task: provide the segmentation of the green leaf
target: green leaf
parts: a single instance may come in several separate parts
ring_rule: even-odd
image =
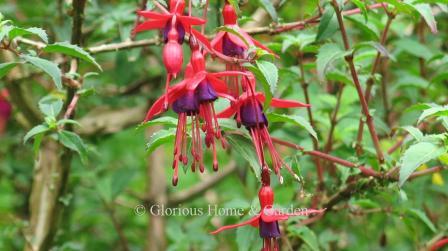
[[[137,131],[138,130],[150,127],[156,125],[162,125],[170,127],[176,127],[178,122],[178,120],[172,117],[166,116],[162,117],[160,117],[144,123],[142,123],[137,127]]]
[[[341,49],[338,45],[333,43],[329,43],[322,46],[319,50],[316,63],[317,65],[317,72],[319,80],[322,82],[326,79],[325,78],[327,72],[330,68],[333,62],[344,57],[347,53]]]
[[[311,250],[315,251],[319,251],[319,247],[318,240],[315,234],[312,230],[305,226],[299,227],[293,225],[289,225],[288,227],[288,231],[294,236],[301,238],[304,242]]]
[[[14,27],[15,26],[6,25],[5,26],[1,26],[0,29],[1,27],[0,32],[0,42],[2,41],[7,34],[9,34],[9,33]]]
[[[408,38],[404,38],[396,42],[395,45],[396,46],[398,51],[404,51],[408,53],[417,57],[424,58],[422,59],[428,60],[433,57],[433,53],[429,50],[427,46],[422,44],[417,41]]]
[[[17,62],[7,62],[9,63],[4,63],[0,64],[0,79],[2,78],[9,73],[9,71],[13,69],[17,64],[20,64]]]
[[[43,124],[33,127],[30,131],[28,131],[24,137],[23,142],[25,143],[31,138],[39,134],[45,133],[46,132],[50,130],[50,129],[47,125]]]
[[[420,142],[413,145],[408,148],[403,155],[400,161],[401,165],[399,176],[399,186],[402,186],[412,173],[421,165],[426,163],[431,160],[436,158],[445,152],[444,148],[432,143],[426,142]]]
[[[81,138],[75,133],[69,131],[63,130],[58,132],[58,138],[59,142],[68,148],[72,150],[77,152],[80,156],[82,161],[85,162],[85,161],[87,157],[87,149]]]
[[[429,27],[432,33],[434,33],[434,34],[438,32],[437,27],[437,23],[435,19],[430,5],[426,3],[423,3],[419,4],[411,4],[411,5],[423,18]]]
[[[28,55],[23,55],[22,58],[36,67],[42,70],[51,76],[57,88],[61,90],[62,88],[62,82],[61,78],[62,74],[60,70],[56,64],[50,61],[41,58]]]
[[[258,67],[253,65],[249,63],[246,63],[242,65],[247,69],[252,72],[261,83],[263,87],[265,96],[265,101],[263,105],[264,109],[267,109],[269,106],[271,102],[273,94],[272,94],[271,90],[271,86],[265,76]]]
[[[174,142],[175,136],[175,129],[171,128],[171,129],[157,131],[150,137],[149,141],[146,146],[146,150],[148,154],[150,154],[160,146],[167,143],[171,143]]]
[[[423,211],[416,209],[406,209],[406,214],[408,215],[416,218],[426,225],[432,232],[436,232],[437,231],[435,226]]]
[[[292,123],[305,129],[311,135],[316,139],[318,139],[317,134],[311,125],[307,120],[302,117],[298,115],[290,115],[282,114],[271,113],[267,114],[268,121],[273,123],[278,122],[287,122]]]
[[[418,141],[420,141],[422,140],[424,136],[422,132],[417,128],[412,126],[403,126],[405,127],[400,127],[405,130]]]
[[[324,10],[324,12],[320,22],[319,23],[316,39],[317,42],[322,41],[329,38],[333,36],[334,34],[338,29],[337,19],[333,8],[330,4],[327,4]]]
[[[354,53],[358,50],[364,47],[371,47],[378,51],[383,57],[391,58],[392,56],[384,46],[377,42],[371,41],[367,41],[365,42],[357,43],[354,47]]]
[[[248,226],[246,227],[241,227],[236,230],[236,241],[238,248],[239,251],[243,251],[260,250],[261,248],[261,242],[257,240],[259,239],[259,234],[257,228],[253,228],[253,227]],[[246,217],[244,219],[248,220]]]
[[[31,35],[35,35],[39,37],[46,43],[48,43],[48,37],[45,31],[45,30],[36,27],[26,28],[13,27],[9,32],[8,36],[9,38],[9,40],[13,40],[15,37],[22,36]]]
[[[40,110],[44,115],[53,117],[57,117],[60,112],[62,109],[63,105],[63,101],[55,97],[51,96],[46,96],[39,101],[38,105]]]
[[[58,127],[60,125],[68,124],[71,124],[81,127],[81,125],[78,121],[70,119],[60,119],[62,120],[58,120],[57,123]]]
[[[257,178],[260,178],[260,173],[261,167],[258,160],[257,156],[254,150],[252,142],[247,138],[239,135],[227,135],[226,137],[230,145],[234,148],[236,152],[242,156],[246,161],[248,161],[251,167]]]
[[[365,2],[363,2],[359,0],[352,0],[352,4],[353,3],[361,10],[361,14],[362,14],[365,20],[365,22],[368,22],[368,15],[366,6]]]
[[[267,61],[256,61],[256,64],[258,68],[264,77],[269,86],[269,91],[273,94],[274,94],[277,87],[278,79],[278,69],[275,64],[272,63]]]
[[[278,21],[278,17],[277,12],[274,5],[273,5],[272,1],[268,0],[259,0],[260,5],[266,10],[271,17],[274,22],[276,22]]]
[[[132,179],[135,173],[135,169],[123,168],[121,168],[114,172],[111,182],[112,191],[111,192],[112,199],[115,199],[127,186]]]
[[[420,116],[417,123],[420,123],[425,119],[429,117],[436,116],[448,116],[448,106],[436,106],[432,107],[423,111],[423,112]]]
[[[60,53],[74,57],[78,58],[94,65],[101,71],[103,71],[101,67],[91,55],[83,49],[79,47],[76,45],[71,44],[67,42],[59,42],[61,43],[56,43],[48,45],[43,49],[44,52],[51,53]]]

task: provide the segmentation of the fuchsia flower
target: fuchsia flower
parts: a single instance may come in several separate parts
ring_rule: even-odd
[[[161,7],[164,13],[160,13],[151,11],[138,11],[137,14],[151,20],[142,23],[136,26],[133,31],[134,34],[143,31],[155,29],[163,29],[163,36],[165,44],[163,51],[163,61],[167,72],[165,88],[166,93],[172,78],[176,78],[177,74],[182,70],[183,60],[183,53],[181,44],[183,43],[185,34],[186,32],[191,33],[191,26],[205,24],[205,20],[196,17],[186,16],[183,15],[185,4],[184,0],[170,0],[170,9],[169,11]],[[164,104],[164,108],[167,109],[168,105],[168,101],[165,99]]]
[[[5,90],[1,90],[0,93],[0,135],[4,133],[5,132],[7,123],[11,115],[12,111],[12,107],[10,103],[8,102],[7,97],[9,96],[7,91]]]
[[[262,239],[263,237],[263,247],[261,251],[280,251],[278,240],[281,236],[278,221],[286,220],[290,217],[297,216],[307,216],[313,214],[319,214],[326,210],[319,210],[309,209],[297,212],[289,213],[284,213],[279,210],[273,208],[274,200],[274,193],[270,185],[269,170],[265,165],[262,170],[262,186],[258,194],[261,211],[250,219],[241,223],[224,226],[210,233],[212,234],[216,234],[222,231],[249,225],[259,228],[259,234]]]
[[[213,49],[227,56],[241,58],[243,58],[245,53],[250,46],[255,46],[274,54],[271,50],[258,41],[253,38],[243,30],[239,26],[237,22],[237,15],[235,10],[231,4],[226,0],[222,13],[224,21],[224,25],[235,30],[243,37],[245,41],[244,41],[238,36],[224,31],[220,31],[212,41],[211,44]],[[248,44],[244,43],[247,42]]]
[[[163,39],[166,44],[169,40],[168,35],[170,30],[174,28],[179,35],[177,39],[178,43],[181,44],[183,43],[185,34],[187,32],[189,33],[192,25],[200,25],[205,24],[206,21],[200,18],[189,16],[185,16],[183,15],[185,8],[185,0],[170,0],[169,11],[165,9],[161,10],[165,13],[160,13],[152,11],[139,11],[136,13],[140,16],[151,19],[138,25],[134,28],[133,32],[136,33],[143,31],[157,29],[163,29]]]
[[[179,115],[179,119],[176,132],[175,143],[173,167],[174,171],[173,180],[173,185],[176,185],[178,180],[178,162],[181,161],[185,166],[188,162],[187,151],[187,117],[191,117],[191,131],[192,143],[191,154],[193,158],[191,169],[193,173],[198,165],[201,172],[204,171],[202,148],[202,144],[200,130],[205,131],[205,142],[207,147],[212,148],[213,154],[213,168],[216,172],[218,168],[215,139],[220,139],[224,148],[226,144],[225,139],[222,137],[213,103],[218,97],[224,97],[228,98],[226,83],[218,78],[220,77],[244,74],[240,72],[232,72],[208,73],[205,68],[205,60],[203,54],[199,51],[199,46],[195,38],[191,36],[190,41],[190,45],[192,52],[191,62],[187,67],[184,80],[172,87],[153,104],[146,115],[145,122],[150,120],[155,116],[165,111],[164,105],[165,101],[172,106],[173,111]],[[200,125],[201,120],[203,122],[201,127]]]
[[[253,75],[249,75],[244,77],[243,78],[243,89],[245,92],[236,99],[229,98],[232,104],[229,107],[218,114],[218,118],[228,118],[235,116],[238,126],[244,125],[250,134],[261,166],[265,166],[266,164],[264,156],[264,145],[266,144],[270,153],[275,174],[277,174],[282,183],[282,177],[279,171],[283,165],[296,178],[298,178],[291,169],[282,159],[275,148],[267,128],[268,122],[264,113],[262,104],[265,100],[265,95],[259,92],[255,93],[255,79]],[[291,100],[285,100],[274,98],[272,97],[271,106],[279,108],[308,107],[311,105]]]
[[[274,54],[271,50],[253,38],[238,26],[237,18],[238,20],[237,14],[233,6],[227,1],[226,1],[222,11],[222,15],[224,20],[224,26],[232,29],[238,32],[240,36],[231,33],[226,31],[219,31],[210,44],[215,54],[222,54],[228,57],[231,57],[239,59],[246,59],[247,57],[249,47],[258,47],[267,51],[272,54]],[[239,77],[229,77],[227,81],[229,85],[229,94],[236,98],[239,96],[240,90]],[[234,64],[230,62],[226,62],[226,70],[244,71],[242,67],[238,64]]]

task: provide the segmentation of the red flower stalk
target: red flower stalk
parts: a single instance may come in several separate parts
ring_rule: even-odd
[[[204,169],[202,151],[202,144],[200,130],[205,131],[205,143],[208,148],[212,148],[213,154],[213,168],[216,172],[218,166],[215,139],[220,139],[224,148],[226,144],[224,137],[222,137],[213,103],[219,97],[224,97],[228,98],[226,84],[219,77],[244,74],[240,72],[230,72],[208,73],[205,68],[205,60],[194,37],[190,37],[190,43],[192,54],[191,62],[187,66],[184,80],[172,87],[153,104],[146,115],[145,122],[150,120],[155,116],[165,111],[164,105],[166,101],[179,116],[176,134],[173,167],[174,171],[173,180],[173,185],[177,185],[178,175],[178,162],[181,161],[185,166],[188,162],[187,151],[187,117],[191,117],[191,131],[192,143],[191,154],[194,158],[190,169],[194,172],[197,165],[202,173]],[[203,122],[201,127],[200,122]]]
[[[259,228],[260,237],[263,238],[263,247],[261,251],[280,251],[278,240],[281,236],[278,221],[286,220],[290,217],[297,216],[307,216],[313,214],[321,214],[324,210],[319,210],[309,209],[302,211],[290,213],[284,213],[273,208],[274,198],[274,193],[270,185],[269,170],[265,165],[262,170],[262,186],[258,194],[259,201],[261,209],[259,213],[247,221],[237,224],[224,226],[210,233],[212,234],[216,234],[222,231],[249,225]]]
[[[299,178],[283,160],[275,148],[267,128],[268,122],[264,113],[262,104],[265,100],[264,94],[259,92],[255,93],[255,78],[251,75],[244,77],[243,78],[243,85],[245,92],[236,99],[230,99],[232,104],[232,105],[218,114],[218,118],[228,118],[235,116],[238,126],[244,125],[250,134],[261,166],[266,166],[264,154],[264,145],[267,145],[271,158],[274,171],[279,177],[280,182],[284,182],[280,172],[282,166],[286,167],[288,171],[297,179]],[[311,105],[291,100],[285,100],[274,98],[272,97],[271,106],[281,108],[304,107],[308,107]]]
[[[10,103],[9,103],[7,99],[8,97],[9,96],[7,91],[5,90],[1,90],[0,93],[0,135],[1,135],[5,132],[7,123],[11,115],[12,111],[12,107]]]

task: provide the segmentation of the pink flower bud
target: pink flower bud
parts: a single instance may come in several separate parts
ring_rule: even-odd
[[[166,68],[168,74],[170,74],[175,75],[181,71],[183,63],[183,55],[182,46],[178,43],[177,38],[178,40],[178,34],[176,30],[172,28],[169,33],[168,36],[168,43],[164,46],[163,53],[163,61]]]

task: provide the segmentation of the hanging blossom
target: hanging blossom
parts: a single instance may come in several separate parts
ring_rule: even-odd
[[[220,53],[228,57],[240,59],[244,59],[248,58],[248,49],[251,47],[258,47],[272,54],[274,54],[271,50],[258,41],[253,38],[238,26],[238,17],[234,7],[226,0],[225,4],[222,11],[222,14],[224,22],[224,26],[235,31],[239,36],[227,31],[220,31],[211,42],[211,45],[216,55]],[[239,97],[239,81],[238,77],[229,77],[228,80],[230,94],[235,97]],[[243,71],[243,67],[238,64],[230,62],[226,62],[226,70],[232,70]]]
[[[182,70],[183,60],[183,52],[181,44],[183,43],[186,32],[190,33],[192,29],[191,26],[205,24],[205,20],[196,17],[186,16],[183,15],[185,8],[185,2],[182,0],[170,0],[170,7],[169,11],[161,6],[163,13],[160,13],[152,11],[138,11],[137,14],[149,19],[149,20],[142,23],[136,26],[133,31],[134,34],[148,30],[159,29],[163,29],[163,40],[165,44],[162,57],[167,73],[165,87],[165,92],[167,92],[169,85],[173,78],[176,78],[178,73]],[[164,108],[168,109],[168,100],[164,99]],[[197,31],[196,36],[201,36]]]
[[[325,209],[321,210],[310,209],[302,210],[298,212],[290,213],[285,213],[280,210],[273,208],[274,200],[274,193],[270,185],[269,168],[265,165],[262,169],[262,186],[259,191],[258,195],[261,211],[250,219],[241,223],[224,226],[210,233],[212,234],[216,234],[222,231],[236,228],[248,225],[258,228],[260,237],[263,239],[263,246],[261,251],[279,251],[280,249],[278,240],[281,236],[279,225],[279,221],[287,220],[289,217],[300,216],[305,216],[323,213]]]
[[[252,73],[246,73],[242,81],[244,93],[242,94],[236,99],[229,98],[232,104],[227,108],[218,114],[218,118],[226,118],[235,117],[238,126],[243,125],[250,133],[259,162],[261,167],[266,165],[264,150],[266,144],[271,157],[273,169],[282,184],[283,179],[280,173],[282,166],[286,167],[289,173],[291,173],[296,179],[300,179],[283,160],[275,148],[268,130],[268,122],[263,110],[263,105],[262,105],[266,98],[264,94],[260,92],[255,92],[255,78]],[[270,105],[274,107],[281,108],[308,107],[311,105],[291,100],[285,100],[274,98],[272,98]]]
[[[0,135],[1,135],[5,132],[7,123],[11,115],[12,111],[12,107],[10,103],[9,103],[7,99],[9,95],[8,94],[8,93],[5,89],[0,91]]]
[[[172,181],[175,186],[178,181],[178,166],[180,161],[186,166],[188,163],[187,147],[188,143],[187,126],[187,117],[191,117],[191,154],[193,158],[191,169],[194,173],[198,165],[200,172],[204,172],[202,144],[200,131],[205,132],[205,142],[207,147],[212,149],[213,155],[213,170],[218,171],[218,164],[215,139],[221,140],[222,147],[225,148],[226,144],[224,137],[222,137],[213,103],[219,97],[230,98],[227,94],[227,88],[226,83],[218,78],[227,76],[240,75],[244,73],[227,71],[216,73],[210,73],[206,71],[204,57],[194,36],[190,38],[190,47],[192,51],[191,61],[187,66],[185,73],[185,79],[172,87],[154,103],[147,113],[144,122],[150,121],[153,117],[165,111],[164,105],[165,99],[172,108],[178,115],[178,122],[176,131],[173,166],[174,172]]]

